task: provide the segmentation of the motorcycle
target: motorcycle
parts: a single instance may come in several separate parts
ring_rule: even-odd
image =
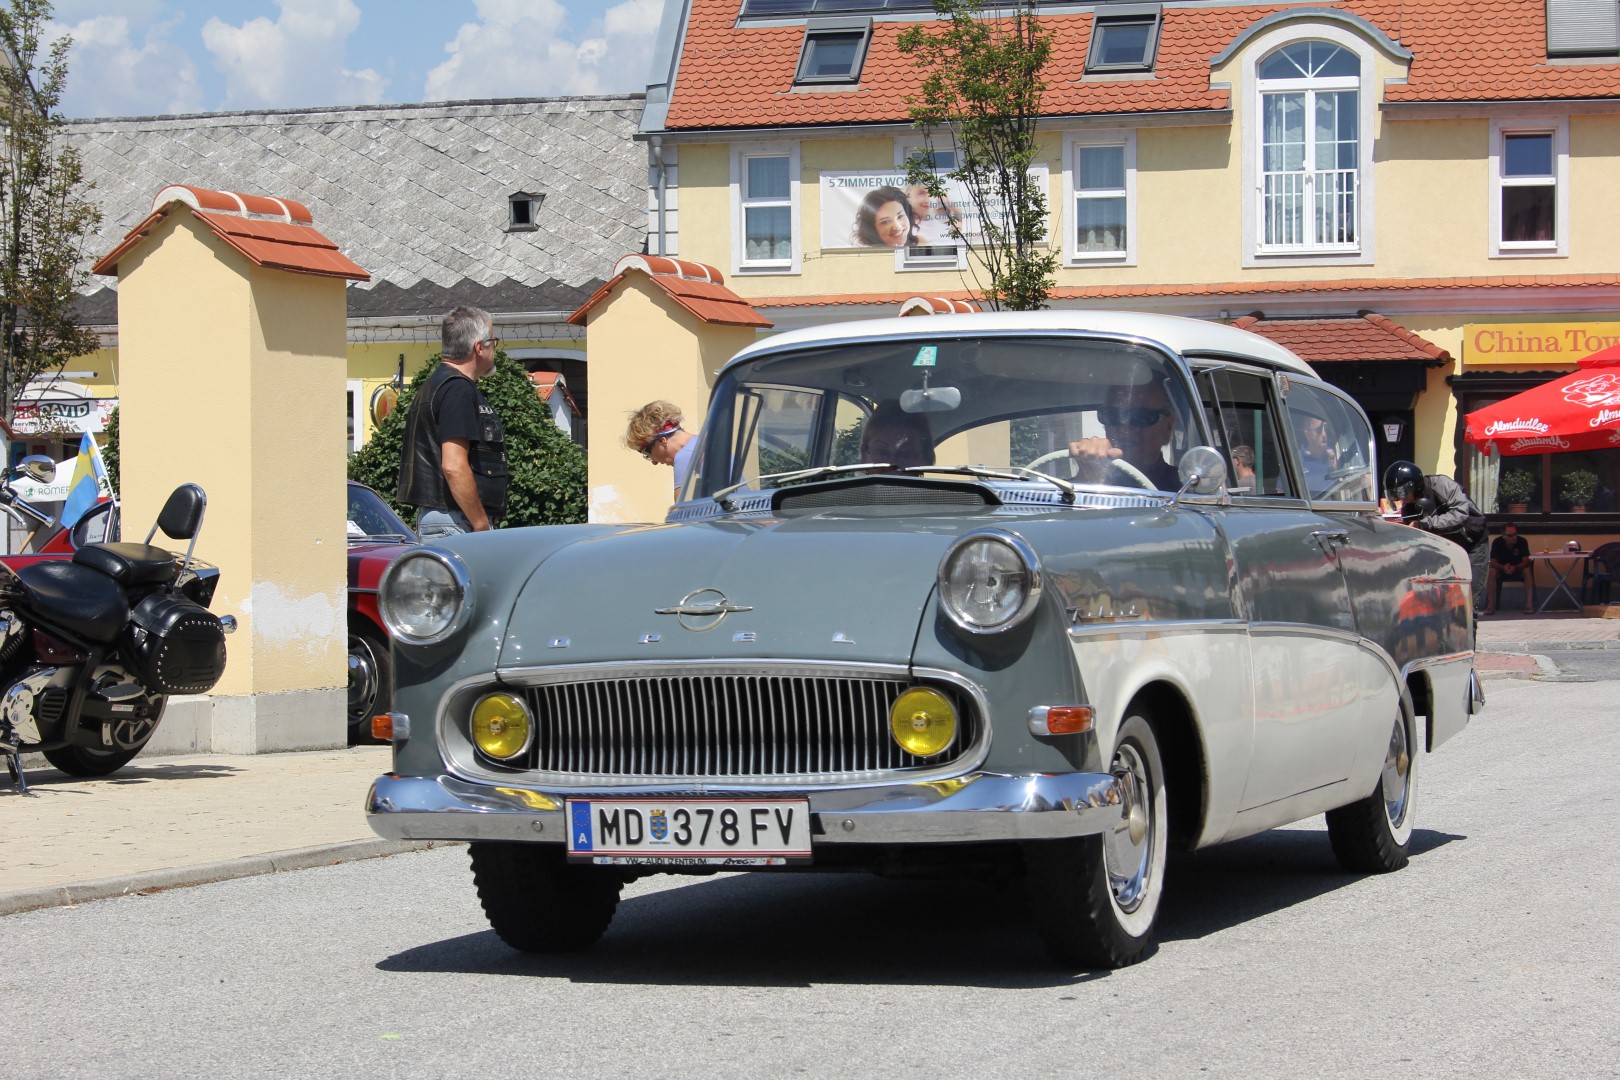
[[[25,752],[41,752],[54,767],[75,776],[108,776],[134,758],[150,739],[161,718],[169,695],[207,693],[223,675],[226,659],[224,637],[235,630],[235,620],[207,610],[218,583],[218,569],[192,557],[207,501],[200,486],[182,483],[168,499],[144,542],[86,543],[69,557],[47,557],[17,565],[0,561],[0,749],[17,790],[30,796],[20,757]],[[51,517],[19,497],[10,484],[24,475],[43,484],[54,480],[55,463],[45,456],[29,456],[7,475],[0,487],[0,510],[27,528],[49,527]],[[159,529],[171,540],[187,542],[184,555],[151,544]]]

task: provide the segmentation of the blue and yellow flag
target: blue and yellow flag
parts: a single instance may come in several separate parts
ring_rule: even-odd
[[[87,432],[82,436],[80,449],[76,461],[73,482],[66,497],[60,517],[61,528],[71,528],[92,507],[99,501],[103,488],[110,486],[99,450],[92,435]]]

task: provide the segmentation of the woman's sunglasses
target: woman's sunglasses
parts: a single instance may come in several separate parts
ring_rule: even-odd
[[[640,451],[641,455],[646,459],[650,461],[652,457],[652,449],[661,441],[669,437],[681,429],[677,426],[672,426],[655,434],[644,444]]]

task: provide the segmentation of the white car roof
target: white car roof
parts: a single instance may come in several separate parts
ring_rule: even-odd
[[[1313,377],[1317,374],[1298,355],[1260,335],[1214,322],[1176,316],[1138,312],[1081,310],[1032,311],[913,316],[834,323],[782,333],[760,340],[737,353],[724,367],[776,350],[901,336],[952,337],[988,332],[1080,332],[1145,339],[1185,355],[1225,355]]]

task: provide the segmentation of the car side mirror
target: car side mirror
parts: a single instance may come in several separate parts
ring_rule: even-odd
[[[1179,459],[1178,474],[1183,484],[1177,496],[1190,492],[1199,495],[1216,494],[1226,482],[1227,474],[1224,458],[1218,450],[1210,446],[1200,445],[1189,449]]]

